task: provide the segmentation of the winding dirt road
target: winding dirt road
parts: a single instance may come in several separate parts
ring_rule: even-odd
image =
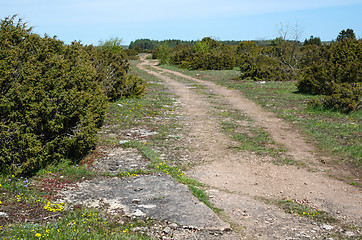
[[[361,226],[362,217],[361,190],[328,176],[330,172],[336,170],[320,163],[326,156],[321,156],[313,145],[306,143],[299,131],[290,125],[246,98],[239,92],[215,84],[158,67],[156,62],[144,60],[137,67],[161,79],[178,96],[181,103],[181,113],[185,118],[182,123],[189,128],[189,134],[183,136],[188,139],[193,150],[192,157],[197,160],[196,164],[190,168],[186,174],[207,185],[211,201],[216,207],[224,210],[223,219],[231,223],[238,239],[317,239],[336,234],[338,236],[357,237],[359,229],[350,230],[343,225]],[[252,153],[236,151],[229,147],[234,145],[233,140],[222,131],[219,118],[212,113],[212,105],[207,97],[190,88],[190,84],[178,80],[180,77],[203,85],[210,92],[216,95],[219,100],[228,104],[231,108],[239,110],[254,120],[258,125],[266,128],[276,143],[283,145],[287,150],[287,154],[296,160],[306,163],[309,168],[294,165],[278,166],[272,163],[268,157],[261,157]],[[309,219],[286,213],[274,205],[265,203],[265,199],[281,200],[286,199],[295,199],[319,210],[326,211],[339,220],[339,224],[317,224]],[[312,167],[318,171],[308,171]]]

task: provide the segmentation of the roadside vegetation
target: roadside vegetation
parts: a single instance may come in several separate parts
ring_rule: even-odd
[[[31,27],[15,16],[1,20],[0,31],[0,93],[0,213],[0,231],[1,239],[72,239],[88,238],[93,239],[149,239],[149,236],[130,231],[135,226],[145,226],[151,222],[137,222],[122,215],[111,216],[102,209],[95,209],[82,206],[70,206],[63,202],[59,202],[59,192],[66,188],[75,186],[77,182],[94,178],[103,174],[95,171],[92,167],[92,160],[98,157],[94,147],[98,144],[98,131],[104,125],[109,107],[124,99],[138,99],[145,94],[146,84],[142,79],[129,73],[130,67],[127,57],[120,49],[105,47],[84,46],[77,41],[67,45],[55,38],[41,37],[33,32]]]

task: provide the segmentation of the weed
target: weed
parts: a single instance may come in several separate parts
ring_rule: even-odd
[[[6,240],[7,238],[16,239],[89,239],[150,239],[149,237],[140,234],[134,233],[130,230],[138,225],[136,223],[126,219],[122,219],[122,221],[126,220],[128,222],[121,225],[117,222],[121,220],[119,216],[111,217],[108,216],[99,210],[88,208],[78,208],[71,212],[70,212],[65,215],[56,222],[41,224],[24,223],[2,228],[2,235]]]
[[[326,223],[334,223],[338,221],[332,216],[328,213],[324,211],[320,211],[310,207],[304,204],[299,203],[295,200],[287,199],[283,200],[276,200],[274,203],[285,211],[286,213],[295,214],[300,217],[305,217],[310,218],[317,222]]]
[[[300,217],[304,217],[309,218],[317,222],[322,223],[336,223],[339,221],[336,219],[330,214],[324,211],[321,211],[313,208],[309,206],[304,202],[303,203],[296,201],[298,200],[289,199],[277,200],[264,198],[262,197],[258,197],[258,200],[259,199],[265,202],[265,203],[274,205],[280,208],[289,214],[293,214]]]

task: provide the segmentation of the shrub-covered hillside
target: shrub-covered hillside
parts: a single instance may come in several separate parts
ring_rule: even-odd
[[[20,175],[30,175],[49,164],[65,159],[76,162],[95,145],[97,129],[101,126],[107,107],[108,101],[131,96],[139,96],[143,94],[145,86],[141,79],[127,74],[129,66],[122,53],[117,54],[110,50],[88,46],[84,46],[78,42],[67,45],[55,38],[41,37],[33,32],[26,24],[14,16],[1,20],[0,31],[0,171]]]

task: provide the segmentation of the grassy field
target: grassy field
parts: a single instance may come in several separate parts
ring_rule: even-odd
[[[322,151],[331,156],[333,156],[334,164],[342,164],[349,167],[351,171],[358,175],[360,171],[362,160],[362,111],[347,114],[342,113],[313,108],[308,106],[308,101],[320,97],[298,93],[296,86],[294,81],[284,82],[267,82],[263,83],[251,81],[243,81],[239,79],[239,72],[237,69],[233,70],[217,71],[191,71],[177,68],[176,66],[163,65],[164,68],[181,72],[184,74],[202,79],[226,86],[231,89],[239,90],[248,98],[260,104],[264,109],[274,112],[280,117],[299,127],[306,136],[308,141],[313,143]]]

